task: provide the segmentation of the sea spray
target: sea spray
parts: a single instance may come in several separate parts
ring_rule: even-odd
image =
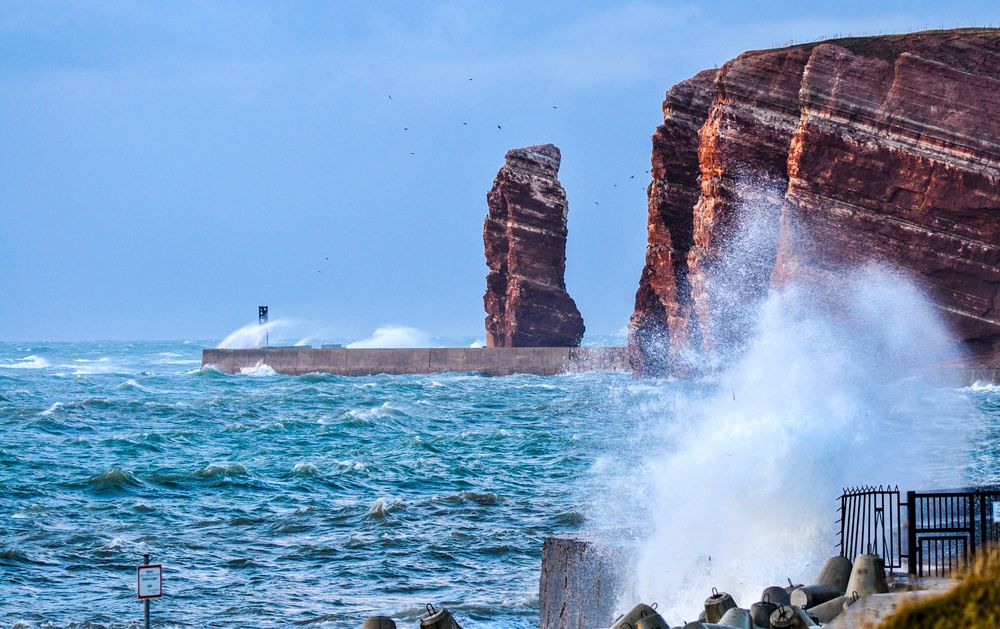
[[[824,282],[822,286],[794,282],[770,294],[757,308],[745,342],[729,367],[690,385],[665,387],[659,402],[631,411],[642,415],[643,455],[610,484],[619,499],[609,501],[608,513],[598,517],[598,527],[622,523],[612,514],[629,513],[628,525],[641,527],[633,564],[623,569],[621,608],[640,600],[656,600],[680,614],[694,614],[713,586],[732,592],[741,604],[750,605],[766,585],[810,578],[827,556],[836,552],[835,501],[843,487],[856,483],[897,483],[904,488],[930,488],[962,484],[969,460],[968,437],[978,424],[978,414],[935,366],[956,359],[955,346],[929,300],[903,274],[873,265]]]
[[[347,345],[348,348],[403,348],[426,347],[430,346],[431,340],[427,334],[415,328],[395,325],[385,325],[377,328],[369,338],[353,342]]]
[[[283,319],[278,319],[261,324],[250,323],[232,332],[219,343],[217,347],[221,349],[253,349],[263,347],[269,336],[281,331],[286,331],[297,324],[293,320]]]

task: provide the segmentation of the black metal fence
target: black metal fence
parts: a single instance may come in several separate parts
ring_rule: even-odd
[[[862,486],[845,489],[840,499],[840,539],[838,543],[840,554],[853,561],[858,554],[873,553],[882,557],[887,568],[894,569],[902,567],[903,546],[900,491],[898,486],[892,488],[880,486]]]
[[[977,550],[1000,541],[1000,488],[986,487],[936,491],[910,491],[906,493],[906,501],[901,501],[899,487],[863,486],[845,489],[840,499],[840,539],[838,543],[841,555],[853,560],[858,554],[871,553],[880,555],[889,569],[902,568],[904,556],[908,573],[916,575],[945,576],[966,565]]]

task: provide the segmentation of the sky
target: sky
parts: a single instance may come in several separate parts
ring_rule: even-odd
[[[563,151],[560,177],[570,200],[566,282],[591,334],[615,335],[627,324],[644,259],[650,136],[662,118],[661,103],[668,87],[702,69],[718,66],[743,51],[848,34],[874,34],[1000,23],[1000,9],[993,2],[542,2],[535,1],[451,2],[59,2],[0,1],[0,340],[218,339],[256,319],[257,305],[269,304],[272,317],[299,321],[322,339],[358,339],[383,326],[408,326],[435,337],[483,337],[485,274],[482,234],[487,192],[508,148],[552,141]]]

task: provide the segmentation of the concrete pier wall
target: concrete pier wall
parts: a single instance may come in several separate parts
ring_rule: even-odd
[[[553,375],[567,372],[610,371],[630,372],[626,347],[591,347],[569,348],[543,347],[519,348],[451,348],[367,349],[288,347],[273,347],[258,349],[203,349],[202,365],[216,365],[220,371],[231,374],[266,365],[281,374],[296,375],[318,372],[349,376],[381,374],[415,374],[445,372],[474,372],[497,376],[519,374]]]

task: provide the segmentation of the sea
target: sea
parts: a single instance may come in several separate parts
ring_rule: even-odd
[[[383,614],[414,628],[428,603],[450,609],[463,627],[538,627],[541,547],[548,535],[672,521],[669,514],[698,512],[697,496],[673,504],[656,487],[672,469],[646,465],[667,460],[685,467],[685,433],[698,434],[698,416],[729,447],[743,439],[729,422],[771,414],[754,396],[760,376],[699,382],[637,379],[617,373],[494,377],[465,373],[401,376],[341,377],[318,374],[283,377],[264,367],[234,376],[201,366],[201,349],[212,341],[0,343],[0,626],[24,628],[140,627],[143,611],[136,597],[136,568],[144,559],[163,566],[163,596],[149,606],[154,627],[359,627],[366,615]],[[1000,388],[981,383],[934,389],[975,433],[956,448],[968,474],[990,477],[1000,456]],[[802,445],[842,437],[799,423],[810,400],[829,417],[869,415],[865,394],[852,404],[823,389],[790,405],[788,425],[756,424],[754,430],[774,431],[773,460],[780,464]],[[709,504],[751,494],[775,472],[758,451],[745,469],[732,458],[721,458],[701,496]],[[816,515],[832,551],[835,501],[844,475],[823,471]],[[909,421],[927,410],[926,400],[910,399],[890,412]],[[796,496],[795,487],[773,487],[773,496]],[[823,364],[825,377],[836,378],[836,368]],[[809,478],[808,463],[791,471]]]

